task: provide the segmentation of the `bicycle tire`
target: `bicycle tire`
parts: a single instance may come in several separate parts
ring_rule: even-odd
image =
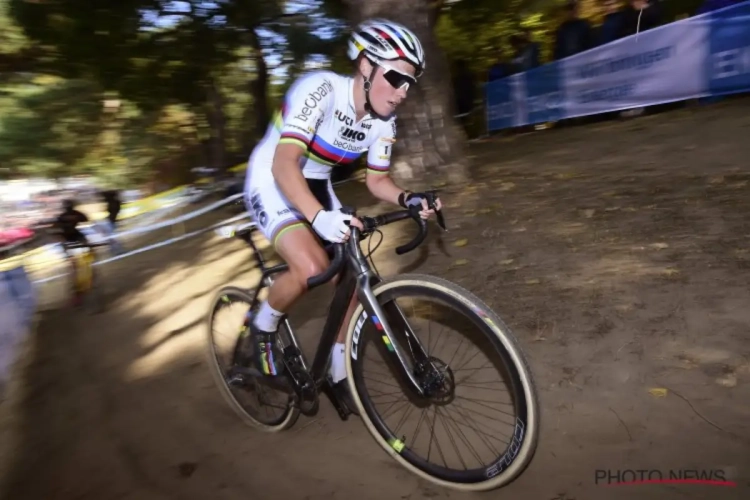
[[[212,301],[207,318],[207,355],[209,367],[214,381],[218,387],[222,397],[245,424],[262,431],[270,433],[280,432],[293,426],[299,418],[300,410],[288,400],[286,409],[282,417],[277,419],[277,423],[272,425],[259,421],[250,414],[234,396],[225,379],[222,367],[218,362],[215,344],[213,340],[213,321],[215,314],[218,310],[217,305],[225,296],[230,295],[240,298],[251,305],[253,297],[247,290],[232,286],[227,286],[218,291]]]
[[[352,346],[356,327],[364,311],[362,304],[358,305],[349,323],[346,339],[346,367],[350,391],[359,411],[361,418],[370,434],[382,449],[409,471],[434,484],[455,490],[479,492],[497,489],[513,481],[528,467],[536,451],[540,427],[540,417],[538,397],[532,375],[524,354],[510,330],[502,321],[483,301],[467,290],[449,281],[428,275],[406,274],[379,282],[373,289],[374,296],[378,298],[397,289],[419,289],[431,292],[430,296],[444,298],[449,302],[463,306],[463,310],[473,312],[484,332],[499,342],[492,342],[496,350],[503,349],[510,358],[523,390],[523,398],[525,403],[524,428],[521,446],[511,451],[516,454],[508,458],[509,447],[498,460],[484,469],[484,477],[480,480],[450,480],[416,465],[407,459],[409,452],[399,438],[380,431],[358,391],[352,355]],[[439,469],[429,464],[433,470]]]

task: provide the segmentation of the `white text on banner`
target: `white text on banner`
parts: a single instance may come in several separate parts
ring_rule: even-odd
[[[705,94],[708,87],[704,66],[708,53],[709,19],[690,19],[652,30],[561,60],[566,103],[566,117],[581,116],[637,107],[642,107],[682,100]]]

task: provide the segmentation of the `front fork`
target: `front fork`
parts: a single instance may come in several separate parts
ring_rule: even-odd
[[[367,318],[372,322],[384,343],[394,365],[408,388],[421,397],[427,396],[420,380],[416,377],[414,367],[424,362],[429,362],[429,357],[420,341],[412,329],[398,305],[393,301],[381,306],[372,290],[372,286],[380,282],[380,278],[369,272],[359,274],[357,291],[359,300],[362,304],[367,314]],[[356,359],[359,338],[358,334],[364,322],[361,318],[356,324],[355,336],[352,347],[352,357]],[[397,340],[394,331],[401,333],[405,338],[411,352],[406,353]]]

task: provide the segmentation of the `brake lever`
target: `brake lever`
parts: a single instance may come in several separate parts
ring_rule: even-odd
[[[436,204],[437,194],[437,190],[430,190],[430,191],[425,192],[428,204],[428,208],[435,210],[436,217],[438,225],[445,231],[448,231],[445,222],[442,211],[437,209]]]

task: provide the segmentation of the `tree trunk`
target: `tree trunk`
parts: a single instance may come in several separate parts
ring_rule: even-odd
[[[454,101],[449,66],[433,32],[437,16],[436,2],[428,0],[347,0],[349,8],[349,18],[354,25],[368,18],[381,17],[398,22],[412,30],[420,40],[426,53],[426,69],[417,86],[409,89],[408,97],[398,109],[397,131],[398,139],[394,148],[394,160],[392,169],[397,180],[408,180],[417,187],[422,186],[438,177],[451,182],[465,182],[468,178],[468,169],[466,157],[466,137],[454,119]]]
[[[250,45],[253,49],[256,72],[256,78],[250,82],[250,92],[253,97],[253,103],[252,112],[255,118],[254,142],[259,141],[265,133],[270,121],[270,114],[268,104],[268,70],[267,65],[263,57],[260,41],[255,30],[250,29],[249,36]],[[246,147],[249,155],[250,150],[254,145],[247,141]]]

